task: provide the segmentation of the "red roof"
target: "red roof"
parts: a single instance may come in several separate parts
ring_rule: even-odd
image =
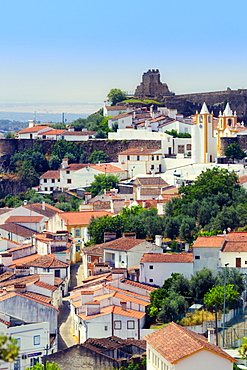
[[[48,171],[44,173],[44,174],[39,177],[42,179],[59,179],[60,177],[60,171],[56,170],[58,171],[53,170],[55,171],[50,170],[52,171]]]
[[[63,219],[67,226],[78,225],[88,225],[93,217],[95,218],[97,217],[110,216],[114,216],[115,214],[105,211],[76,211],[74,212],[64,212],[59,214],[59,216]]]
[[[42,130],[46,128],[50,128],[47,126],[43,126],[39,125],[41,126],[36,125],[38,126],[29,127],[22,130],[18,132],[19,134],[26,133],[31,133],[40,132],[38,131]]]
[[[155,148],[154,149],[136,148],[130,148],[126,150],[118,153],[118,155],[150,155],[154,153],[158,152],[157,154],[162,154],[160,153],[159,153],[159,149]]]
[[[58,260],[52,255],[43,255],[45,256],[40,256],[37,258],[29,262],[25,263],[25,266],[39,267],[44,268],[64,268],[68,267],[68,264]]]
[[[207,339],[203,336],[199,334],[193,332],[173,322],[172,322],[167,325],[166,326],[151,333],[145,336],[144,339],[163,357],[172,364],[176,364],[178,361],[182,360],[187,357],[196,353],[201,350],[207,350],[223,357],[227,359],[232,362],[236,362],[236,360],[229,355],[219,347],[209,343]]]
[[[37,135],[60,135],[65,132],[67,131],[63,129],[52,129],[49,131],[44,132],[46,133],[40,133]]]
[[[220,236],[198,236],[196,240],[193,245],[193,248],[221,248],[224,241],[224,236],[222,235],[218,235]]]
[[[191,253],[144,253],[140,261],[140,263],[193,263],[193,254]]]
[[[146,242],[146,240],[144,239],[134,239],[126,237],[122,237],[99,245],[98,246],[104,249],[119,250],[123,251],[127,251],[140,244]]]
[[[9,223],[38,223],[45,217],[43,216],[11,216],[4,222]]]
[[[86,320],[94,319],[95,318],[101,316],[109,315],[109,314],[113,313],[117,315],[125,316],[134,318],[139,319],[143,318],[145,316],[145,312],[142,312],[130,309],[123,310],[120,306],[116,306],[112,305],[113,306],[108,306],[100,309],[100,313],[89,316],[86,315],[86,313],[83,313],[78,315],[81,319]]]
[[[126,172],[120,167],[116,166],[109,163],[106,163],[102,164],[90,164],[90,167],[102,172],[105,173],[122,172]]]

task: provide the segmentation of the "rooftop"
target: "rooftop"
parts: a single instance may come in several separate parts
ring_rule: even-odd
[[[192,253],[144,253],[140,261],[140,263],[193,263],[193,258],[194,258]]]
[[[144,339],[160,354],[168,361],[172,364],[175,364],[181,360],[201,350],[207,350],[223,357],[231,361],[231,362],[235,362],[235,360],[219,347],[216,346],[209,343],[205,337],[189,330],[173,322],[172,322],[167,325],[166,326],[151,333],[145,336]]]

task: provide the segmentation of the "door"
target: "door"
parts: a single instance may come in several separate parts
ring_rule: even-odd
[[[236,258],[236,268],[240,268],[241,266],[241,258]]]

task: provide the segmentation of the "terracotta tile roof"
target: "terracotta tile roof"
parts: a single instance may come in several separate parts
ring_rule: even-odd
[[[63,136],[88,136],[86,135],[90,136],[95,134],[97,132],[95,131],[65,131],[63,134]]]
[[[56,310],[58,310],[54,306],[46,302],[42,301],[39,300],[35,298],[28,295],[27,295],[20,293],[14,292],[10,292],[12,293],[3,294],[5,295],[0,296],[0,301],[3,301],[11,298],[15,296],[19,296],[25,299],[28,299],[36,302],[50,307]]]
[[[104,252],[100,244],[96,245],[95,245],[82,248],[82,253],[85,254],[90,255],[103,256],[104,254]]]
[[[0,275],[0,283],[4,281],[9,279],[10,278],[14,275],[14,273],[9,271],[7,271],[3,273]]]
[[[54,284],[55,286],[59,286],[63,283],[63,279],[62,279],[58,277],[54,277]]]
[[[224,237],[221,235],[217,236],[198,236],[196,240],[193,245],[193,248],[221,248],[222,246],[224,241]]]
[[[133,112],[131,111],[123,113],[122,113],[108,119],[111,120],[116,120],[130,116],[132,116]]]
[[[61,170],[59,171],[66,171],[68,170],[73,171],[77,171],[81,169],[85,168],[89,165],[88,164],[72,163],[74,164],[69,164],[67,167],[59,169]]]
[[[71,304],[76,308],[83,306],[82,305],[82,304],[81,300],[77,300],[79,301],[72,301]]]
[[[101,246],[101,248],[106,249],[116,250],[127,251],[140,244],[147,241],[144,239],[133,239],[126,237],[123,237],[116,239],[109,242],[103,243],[97,246]]]
[[[28,248],[29,248],[33,245],[30,243],[29,244],[19,245],[18,247],[14,247],[6,250],[8,251],[6,252],[10,253],[15,251],[22,250]]]
[[[145,200],[137,200],[135,201],[139,204],[144,208],[149,209],[150,207],[154,207],[157,208],[157,206],[158,200],[156,199],[149,199]]]
[[[126,150],[118,153],[118,155],[150,155],[154,153],[157,154],[161,154],[161,151],[160,153],[158,148],[154,149],[136,148],[130,148]]]
[[[116,292],[115,295],[115,297],[125,301],[127,301],[141,305],[146,306],[147,306],[151,303],[144,300],[136,298],[127,294],[123,294],[123,293]]]
[[[65,222],[67,226],[78,225],[87,225],[89,224],[92,217],[96,218],[97,217],[110,216],[114,216],[115,214],[105,211],[76,211],[74,212],[64,212],[59,215]]]
[[[37,286],[51,291],[55,291],[57,288],[57,286],[54,286],[47,283],[45,283],[41,281],[38,281],[33,284]]]
[[[207,350],[223,357],[233,362],[237,362],[234,359],[219,347],[216,346],[209,343],[205,337],[199,334],[193,332],[173,322],[166,325],[166,326],[151,333],[145,336],[144,339],[160,354],[169,362],[172,364],[175,364],[182,359],[194,354],[201,350]]]
[[[19,266],[36,259],[38,259],[36,258],[40,256],[38,254],[34,254],[32,255],[31,255],[24,257],[13,260],[12,261],[12,262],[11,266],[8,267],[12,268],[17,265]]]
[[[242,185],[247,182],[247,175],[243,175],[245,176],[240,176],[239,179],[239,184]]]
[[[40,176],[40,179],[59,179],[60,177],[60,172],[59,170],[55,171],[55,170],[53,171],[51,170],[44,173],[44,174]]]
[[[33,231],[28,228],[24,227],[24,226],[12,223],[7,223],[0,225],[0,231],[1,229],[19,236],[26,238],[31,238],[31,237],[34,233]]]
[[[169,118],[166,116],[160,116],[155,118],[150,120],[150,123],[158,122],[161,121],[166,120]],[[174,119],[173,121],[175,121]]]
[[[40,223],[43,218],[43,216],[11,216],[4,222],[9,223]]]
[[[140,261],[140,263],[193,263],[193,254],[191,253],[144,253]]]
[[[224,237],[224,242],[222,243],[222,247],[221,251],[224,252],[246,252],[247,250],[247,232],[234,232],[227,234],[225,238]]]
[[[149,196],[154,195],[159,196],[161,193],[161,189],[159,188],[144,188],[140,189],[140,195],[151,195]]]
[[[21,293],[25,296],[29,296],[27,297],[33,298],[42,302],[51,303],[52,299],[52,297],[48,297],[37,293],[29,292],[24,292],[26,293]]]
[[[39,256],[39,257],[31,261],[24,264],[26,266],[38,267],[45,268],[66,268],[69,266],[68,264],[58,260],[53,256],[55,255],[42,255],[44,256]]]
[[[116,294],[116,292],[110,292],[112,293],[101,294],[103,295],[94,296],[93,300],[95,301],[99,301],[98,302],[102,300],[114,297]]]
[[[133,183],[133,185],[137,185],[146,186],[148,187],[153,186],[162,188],[165,187],[169,187],[169,184],[164,180],[160,177],[137,177]]]
[[[0,208],[0,215],[4,214],[11,211],[12,209],[13,211],[13,208],[9,208],[5,207],[7,208]]]
[[[63,213],[63,211],[53,206],[46,203],[45,204],[37,203],[33,203],[25,206],[23,206],[23,207],[31,210],[38,213],[48,217],[52,217],[54,215],[58,213]]]
[[[157,289],[157,288],[147,285],[143,283],[141,283],[134,281],[126,279],[123,279],[121,282],[128,285],[136,287],[141,289],[146,290],[151,292]]]
[[[101,164],[90,164],[90,167],[102,172],[105,173],[123,172],[125,172],[125,170],[118,166],[113,165],[109,163]]]
[[[37,135],[60,135],[65,132],[67,131],[63,129],[52,129],[49,131],[44,132],[46,133],[40,133]]]
[[[39,131],[50,127],[45,126],[37,125],[35,126],[26,128],[20,131],[18,131],[19,134],[26,133],[32,133],[39,132]]]
[[[123,310],[120,306],[116,306],[112,305],[113,306],[108,306],[100,309],[100,313],[89,316],[85,315],[87,314],[85,313],[80,314],[77,316],[84,320],[88,320],[93,319],[97,317],[108,315],[111,313],[127,317],[131,317],[133,318],[140,319],[144,317],[145,316],[145,312],[142,312],[130,309]]]
[[[94,346],[101,351],[117,349],[131,345],[138,347],[144,350],[145,352],[146,348],[146,341],[144,340],[130,339],[123,339],[116,336],[110,336],[112,337],[104,338],[90,338],[86,340],[83,344],[83,347],[86,343],[88,345],[89,343],[92,347]]]
[[[31,285],[38,281],[39,281],[40,277],[38,274],[33,274],[31,275],[25,276],[13,279],[7,280],[8,281],[3,281],[0,283],[0,287],[5,287],[12,286],[16,284],[22,284]]]

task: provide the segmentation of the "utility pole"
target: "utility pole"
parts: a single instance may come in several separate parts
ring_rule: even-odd
[[[223,349],[225,346],[225,318],[226,302],[226,273],[227,269],[226,269],[229,264],[230,263],[226,263],[225,265],[224,272],[224,295],[223,312]]]

